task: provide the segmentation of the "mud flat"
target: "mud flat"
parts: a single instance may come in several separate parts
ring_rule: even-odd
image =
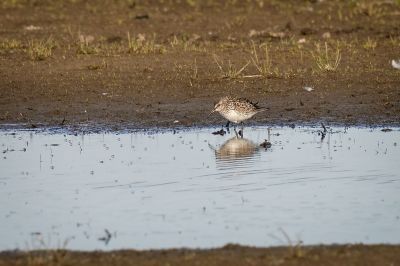
[[[24,123],[28,126],[77,125],[84,123],[116,129],[127,127],[185,126],[214,125],[222,121],[217,116],[206,117],[217,98],[229,94],[248,98],[271,110],[257,116],[253,121],[260,124],[314,123],[318,122],[365,125],[400,124],[400,71],[391,65],[391,60],[399,60],[400,38],[398,25],[400,6],[394,1],[250,1],[245,4],[216,1],[189,1],[161,3],[125,1],[52,1],[4,0],[0,6],[0,123]]]
[[[124,132],[142,129],[158,132],[160,128],[192,128],[221,125],[225,122],[217,115],[207,117],[215,101],[228,94],[247,98],[269,108],[268,112],[256,115],[249,125],[272,126],[324,125],[380,127],[396,129],[400,121],[400,70],[393,67],[392,60],[399,60],[400,41],[399,24],[400,5],[395,1],[228,1],[155,1],[151,2],[123,0],[116,1],[4,0],[0,3],[0,127],[7,132],[13,128],[21,130],[53,127],[67,135],[72,132]],[[398,243],[389,238],[369,242],[367,238],[356,238],[333,245],[336,241],[331,241],[323,246],[309,244],[297,246],[297,236],[288,231],[293,247],[254,248],[232,245],[214,249],[167,249],[156,251],[50,251],[37,252],[3,251],[0,256],[0,265],[21,264],[36,265],[71,264],[82,263],[88,265],[110,264],[137,265],[183,264],[232,265],[258,264],[329,265],[392,265],[399,265]],[[5,167],[0,171],[3,175],[10,169],[7,164],[12,156],[20,152],[2,147]],[[386,226],[398,222],[398,199],[394,195],[393,219],[380,224]],[[16,244],[9,242],[3,250],[28,249],[19,239]],[[242,167],[256,158],[266,158],[267,154],[259,150],[251,155]],[[102,227],[90,236],[95,240],[109,236]],[[13,181],[31,180],[19,172],[2,178],[14,177]],[[43,153],[49,155],[49,150],[57,151],[56,143],[48,142]],[[13,210],[2,208],[5,219],[14,215]],[[213,156],[215,164],[226,167],[227,160],[217,160]],[[380,151],[376,156],[384,156],[384,151],[375,143],[370,145]],[[319,136],[304,142],[316,146]],[[251,140],[258,145],[264,140],[252,135]],[[377,211],[371,219],[376,221],[383,217]],[[95,177],[98,172],[92,169],[84,173]],[[217,151],[224,143],[210,143]],[[360,184],[367,184],[374,176],[360,180]],[[45,171],[56,170],[57,166],[49,164]],[[111,240],[110,245],[123,238],[119,235]],[[382,235],[396,235],[386,228]],[[395,178],[386,180],[394,183],[392,189],[397,190]],[[276,245],[288,245],[290,241],[284,240]],[[243,147],[247,145],[237,144],[224,147]],[[25,203],[16,193],[16,202]],[[61,241],[67,236],[53,237]],[[4,189],[7,179],[0,182]],[[354,242],[365,245],[346,245]],[[272,244],[260,242],[262,247]],[[34,235],[39,231],[27,230]],[[30,240],[20,234],[20,239]],[[43,200],[52,202],[52,197]],[[366,150],[373,152],[367,144]]]

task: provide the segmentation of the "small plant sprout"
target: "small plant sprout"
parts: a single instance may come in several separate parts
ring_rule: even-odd
[[[195,57],[194,64],[194,65],[192,69],[192,73],[191,78],[193,79],[197,79],[198,77],[198,70],[197,61]]]
[[[231,61],[232,60],[228,60],[228,64],[227,67],[224,67],[224,65],[222,61],[214,54],[213,57],[217,65],[219,70],[221,71],[222,77],[223,78],[228,78],[233,79],[242,77],[242,73],[250,63],[250,60],[239,69],[235,68]]]
[[[377,46],[377,41],[373,40],[368,37],[366,42],[363,45],[364,48],[366,49],[370,49],[374,50]]]
[[[77,51],[78,54],[85,54],[83,55],[92,54],[97,54],[99,51],[99,49],[91,44],[94,42],[94,37],[90,35],[86,35],[80,34],[79,37],[79,43]]]
[[[287,256],[291,258],[301,258],[305,256],[306,255],[306,251],[302,248],[303,242],[304,241],[298,240],[295,242],[292,241],[292,240],[286,232],[281,228],[279,228],[279,230],[283,236],[284,238],[284,240],[281,238],[274,235],[269,235],[272,237],[278,240],[288,247],[288,252]]]
[[[194,64],[191,68],[189,75],[190,79],[189,77],[190,86],[193,87],[193,82],[191,82],[198,79],[198,70],[197,61],[195,57]]]
[[[340,49],[337,47],[335,51],[332,51],[328,48],[328,44],[325,42],[324,48],[321,48],[320,44],[316,44],[317,48],[315,52],[312,52],[312,55],[315,60],[319,70],[323,71],[332,72],[336,71],[338,67],[341,60],[341,56]]]
[[[51,239],[49,238],[45,241],[40,233],[32,239],[30,244],[27,243],[28,254],[27,257],[26,265],[65,265],[67,257],[67,246],[71,238],[66,239],[62,242],[58,241],[57,245],[51,245]],[[47,250],[43,252],[35,252],[35,250]]]
[[[193,36],[184,35],[179,37],[175,35],[171,38],[169,39],[169,43],[172,48],[176,48],[183,49],[183,51],[205,52],[206,48],[200,45],[196,45],[197,39],[198,41],[201,37],[199,35],[195,34],[191,35]]]
[[[44,40],[33,40],[29,41],[28,45],[27,52],[31,60],[39,61],[44,60],[52,55],[52,51],[56,46],[56,45],[54,41],[50,36],[48,39]]]
[[[272,74],[272,67],[271,60],[269,54],[268,46],[267,44],[263,45],[265,54],[264,59],[260,59],[257,53],[257,51],[254,43],[252,40],[252,54],[251,59],[254,65],[258,71],[260,77],[267,77]]]
[[[22,48],[23,46],[21,42],[21,41],[14,39],[10,39],[12,40],[5,39],[7,40],[0,41],[0,51],[5,50],[10,50]]]
[[[131,37],[129,32],[127,33],[128,45],[128,53],[135,54],[144,54],[157,53],[162,54],[166,52],[166,48],[162,45],[158,44],[155,43],[155,37],[154,37],[150,40],[146,40],[146,38],[144,34],[139,34],[138,33],[137,38]]]

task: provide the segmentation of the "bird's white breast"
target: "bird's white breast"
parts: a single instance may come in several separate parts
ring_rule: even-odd
[[[227,112],[221,114],[228,120],[235,123],[239,123],[250,118],[255,114],[251,113],[240,113],[234,110],[231,110]]]

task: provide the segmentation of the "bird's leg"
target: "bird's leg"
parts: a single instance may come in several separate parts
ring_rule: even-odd
[[[236,128],[234,128],[234,133],[235,131],[236,138],[239,138],[240,132],[238,133],[236,130]]]
[[[236,124],[234,124],[233,128],[234,126],[234,131],[237,139],[238,138],[239,138],[240,133],[239,131],[239,135],[236,129]]]
[[[241,122],[240,125],[241,125],[241,129],[239,130],[239,134],[241,137],[242,139],[243,137],[244,127],[243,126],[243,122]]]
[[[228,119],[226,126],[225,126],[227,130],[228,133],[230,133],[229,127],[230,123],[230,122]]]

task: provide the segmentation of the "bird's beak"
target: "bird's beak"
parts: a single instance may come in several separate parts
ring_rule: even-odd
[[[209,116],[217,110],[213,109],[208,115]]]

